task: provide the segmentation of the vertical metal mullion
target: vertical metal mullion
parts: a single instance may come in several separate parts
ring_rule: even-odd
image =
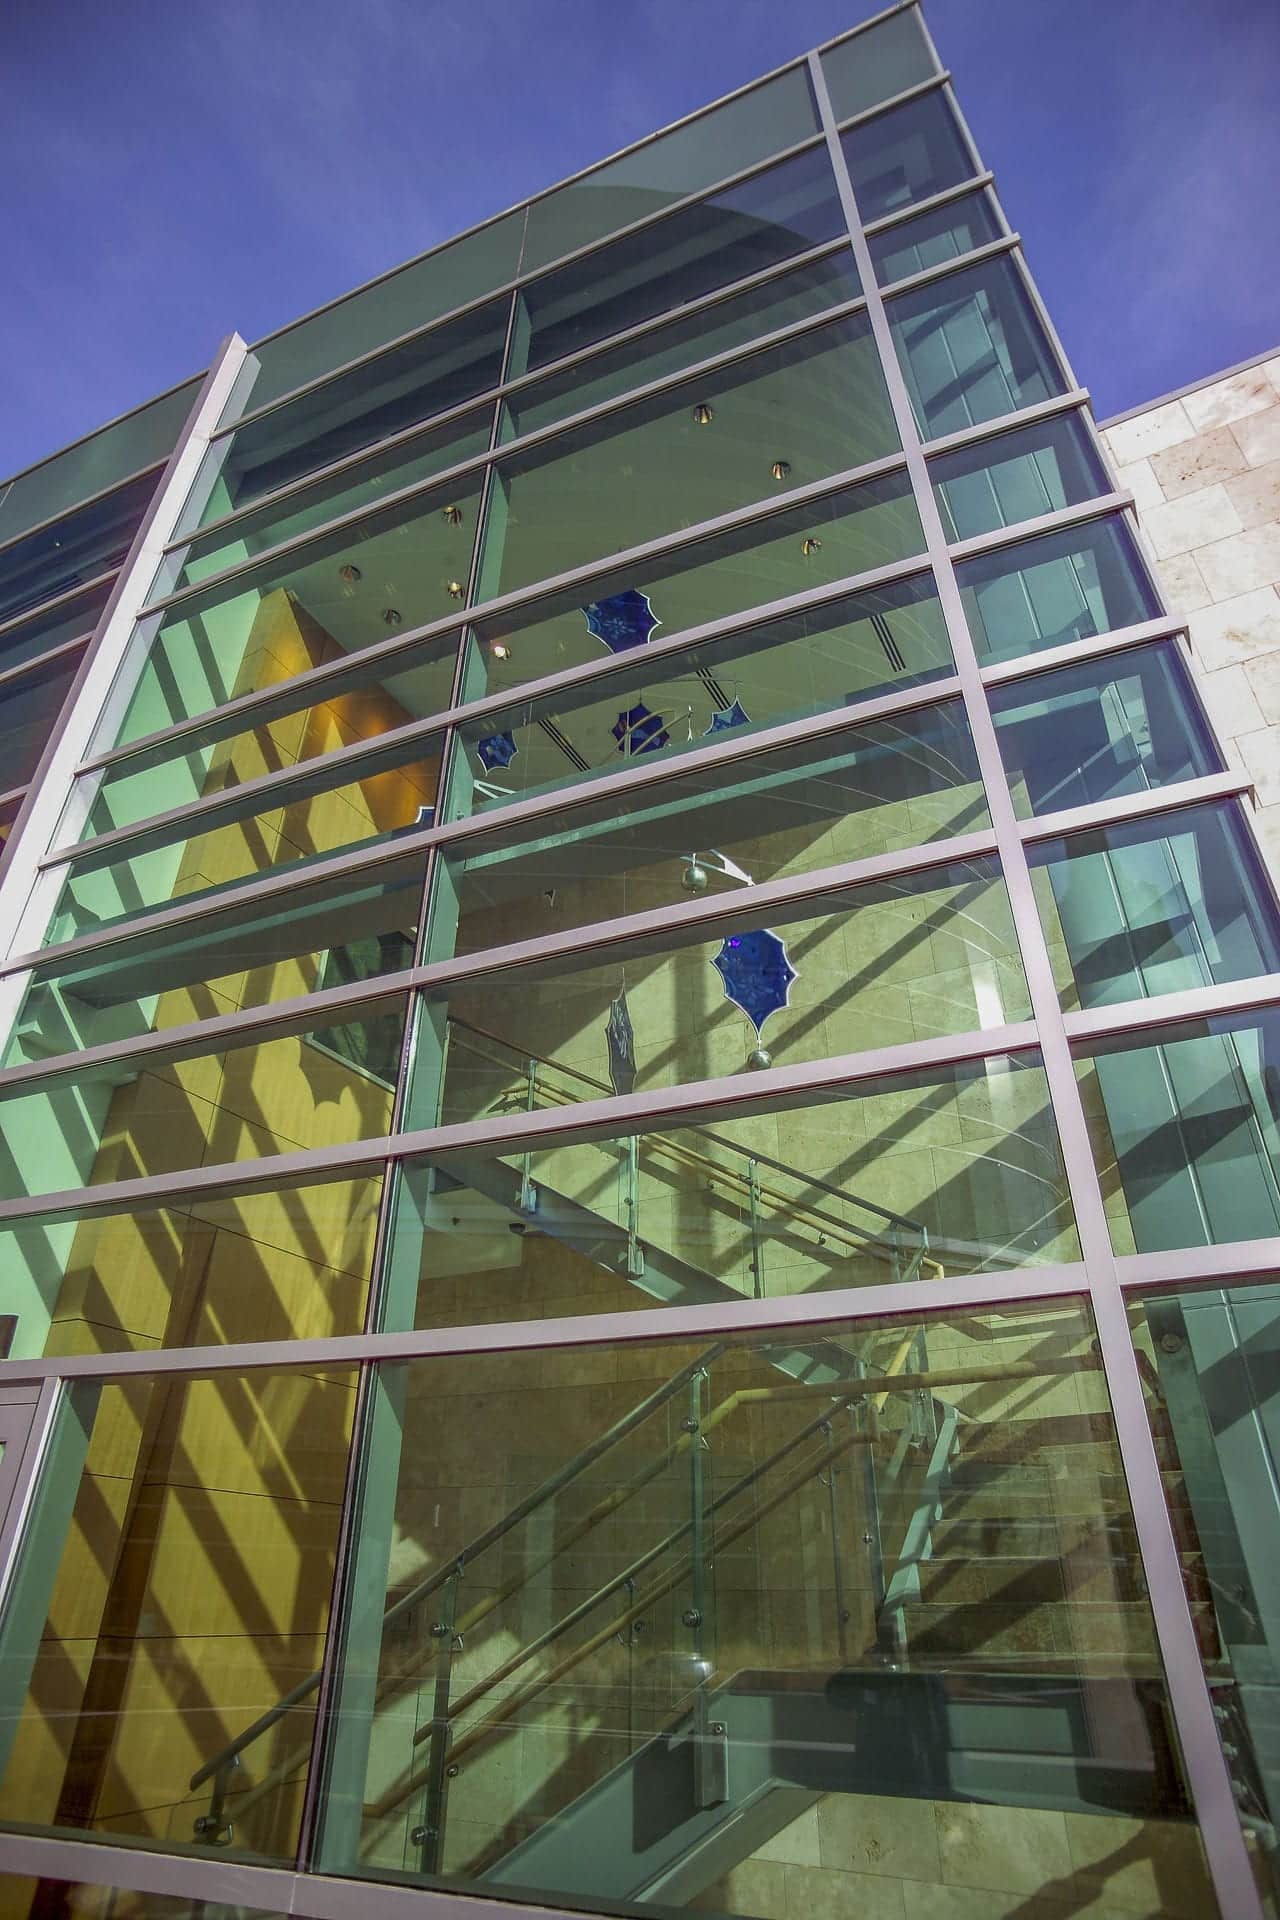
[[[1078,1231],[1105,1372],[1173,1713],[1214,1885],[1224,1914],[1261,1920],[1261,1910],[1219,1740],[1141,1388],[1084,1111],[1042,925],[997,736],[908,393],[852,187],[818,54],[809,54],[810,77],[866,298],[868,321],[877,345],[924,533],[1005,878]]]

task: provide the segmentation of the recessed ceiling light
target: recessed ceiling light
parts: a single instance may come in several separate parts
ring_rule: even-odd
[[[806,536],[802,541],[802,555],[807,558],[821,550],[822,542],[818,537]]]
[[[463,517],[461,509],[456,505],[450,504],[443,509],[442,516],[446,523],[452,526],[460,525]]]
[[[456,580],[450,580],[447,584],[447,590],[450,597],[456,599],[461,599],[464,597],[465,589],[462,583]]]
[[[698,403],[693,410],[693,420],[701,426],[709,425],[713,421],[714,415],[712,407],[706,403]]]
[[[500,641],[495,641],[491,644],[490,651],[494,658],[504,660],[510,657],[509,650],[506,644]]]
[[[776,459],[772,464],[771,470],[772,476],[776,481],[782,481],[789,477],[791,470],[791,463],[784,459]]]
[[[398,627],[402,622],[403,616],[399,609],[392,607],[382,609],[382,621],[390,627]]]
[[[340,578],[346,585],[355,585],[362,579],[361,569],[353,563],[345,563],[338,569]]]

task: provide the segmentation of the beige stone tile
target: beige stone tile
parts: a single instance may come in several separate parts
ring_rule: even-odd
[[[1109,1907],[1129,1914],[1182,1916],[1194,1920],[1216,1911],[1205,1869],[1197,1830],[1189,1824],[1070,1813],[1064,1815],[1070,1854],[1078,1888],[1098,1895]]]
[[[1117,474],[1117,484],[1120,489],[1127,489],[1133,493],[1136,506],[1141,511],[1164,502],[1166,495],[1154,473],[1152,460],[1141,460],[1119,468]],[[1236,447],[1236,453],[1243,467],[1243,456]]]
[[[1215,602],[1280,582],[1280,523],[1256,527],[1216,541],[1197,551],[1197,562],[1207,587]]]
[[[871,1875],[935,1881],[942,1877],[937,1833],[932,1802],[877,1795],[829,1795],[819,1803],[818,1814],[822,1866]]]
[[[1192,554],[1169,556],[1160,561],[1157,570],[1170,609],[1177,614],[1185,615],[1212,604],[1211,598]]]
[[[1243,452],[1230,427],[1224,425],[1154,454],[1150,462],[1152,477],[1164,498],[1170,501],[1242,472],[1247,465]],[[1139,509],[1147,503],[1138,498]]]
[[[1246,662],[1243,669],[1248,681],[1255,701],[1265,724],[1280,724],[1280,651],[1263,654]]]
[[[1049,1890],[1054,1882],[1067,1882],[1072,1869],[1063,1814],[1049,1811],[981,1805],[939,1803],[934,1807],[944,1883],[1012,1892],[1034,1893]]]
[[[1246,594],[1236,594],[1189,616],[1188,624],[1195,656],[1208,671],[1250,660],[1280,650],[1280,598],[1273,588],[1268,587]]]
[[[1274,405],[1265,411],[1257,412],[1248,418],[1237,421],[1231,429],[1244,454],[1249,467],[1258,468],[1280,458],[1280,406]]]
[[[1085,1920],[1104,1920],[1092,1906],[1084,1909],[1028,1898],[1023,1893],[919,1883],[903,1883],[905,1920],[1060,1920]]]
[[[1259,802],[1264,808],[1280,804],[1280,726],[1273,726],[1239,737],[1236,743],[1241,753],[1247,770],[1255,782]]]
[[[1255,366],[1183,396],[1182,406],[1196,433],[1230,422],[1234,422],[1274,405],[1274,388],[1263,366]]]
[[[1142,516],[1142,523],[1158,559],[1205,548],[1242,531],[1242,522],[1221,483],[1204,487],[1179,499],[1146,510]]]
[[[849,1920],[856,1915],[859,1920],[902,1920],[904,1912],[904,1884],[900,1879],[805,1866],[788,1866],[785,1870],[788,1920]]]
[[[1198,684],[1218,733],[1224,740],[1255,731],[1266,724],[1266,719],[1253,690],[1247,668],[1243,664],[1226,667],[1200,675]],[[1280,702],[1280,674],[1277,678],[1277,698]]]
[[[788,1869],[782,1864],[751,1859],[741,1863],[689,1903],[694,1909],[727,1912],[746,1917],[750,1920],[789,1920],[786,1902],[786,1876]]]
[[[1161,406],[1153,408],[1110,427],[1104,436],[1117,466],[1125,467],[1160,450],[1192,438],[1196,430],[1180,401],[1171,401]]]
[[[1273,460],[1232,477],[1224,483],[1245,528],[1249,529],[1280,520],[1280,456]]]

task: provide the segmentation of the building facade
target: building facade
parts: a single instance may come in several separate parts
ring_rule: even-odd
[[[1263,767],[1193,655],[1201,613],[1158,584],[1180,520],[1160,427],[1095,429],[914,3],[905,5],[250,348],[233,334],[206,375],[12,481],[0,502],[0,707],[12,744],[1,894],[0,1915],[400,1916],[506,1900],[531,1912],[690,1907],[750,1916],[1259,1915],[1275,1906],[1276,1713],[1280,924],[1253,811]]]

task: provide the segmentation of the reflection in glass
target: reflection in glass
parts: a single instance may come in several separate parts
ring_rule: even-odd
[[[837,1323],[716,1344],[546,1350],[533,1370],[487,1354],[412,1361],[382,1374],[365,1471],[370,1492],[357,1551],[359,1590],[386,1598],[361,1612],[347,1634],[320,1858],[324,1869],[600,1908],[646,1903],[733,1913],[869,1911],[860,1884],[874,1882],[876,1911],[926,1915],[1057,1907],[1064,1886],[1078,1911],[1150,1912],[1133,1891],[1174,1883],[1187,1916],[1215,1911],[1173,1735],[1114,1431],[1086,1310],[1076,1303],[923,1321]]]
[[[117,485],[143,469],[160,467],[170,454],[194,404],[202,379],[198,376],[24,471],[4,485],[0,506],[0,539],[8,540],[62,513],[72,506]],[[152,473],[153,487],[159,475]]]
[[[1221,762],[1184,667],[1170,642],[1139,647],[988,690],[1016,811],[1023,817],[1146,791],[1221,770]]]
[[[54,731],[67,694],[80,666],[84,651],[75,649],[0,685],[0,789],[7,791],[25,785],[34,773]]]
[[[1269,889],[1236,802],[1188,808],[1163,817],[1119,824],[1028,848],[1037,897],[1064,1007],[1089,1007],[1205,987],[1280,970],[1280,927]]]
[[[671,655],[647,659],[643,645],[627,644],[628,670],[472,722],[461,730],[462,755],[455,759],[449,804],[451,818],[606,774],[642,757],[647,764],[715,743],[733,748],[754,730],[939,677],[952,669],[948,640],[931,576],[922,576],[901,585],[837,600]],[[514,750],[499,768],[491,765],[490,742],[505,734]]]
[[[917,10],[909,8],[893,14],[822,53],[822,66],[835,117],[842,120],[864,111],[931,77],[936,69]]]
[[[1025,408],[1066,390],[1065,375],[1033,309],[1020,274],[1006,255],[951,273],[890,300],[886,311],[919,430],[929,439]]]
[[[1002,231],[994,198],[984,189],[867,237],[879,284],[884,285],[942,265],[999,237]]]
[[[112,582],[105,582],[101,586],[50,609],[0,630],[0,673],[7,672],[74,639],[89,637],[96,626],[111,590]]]
[[[1274,1277],[1248,1286],[1150,1296],[1131,1307],[1131,1320],[1151,1425],[1219,1731],[1245,1840],[1271,1913],[1280,1895],[1275,1852],[1269,1841],[1280,1819],[1280,1776],[1273,1734],[1280,1683],[1280,1591],[1273,1575],[1275,1543],[1279,1531],[1280,1435],[1277,1383],[1280,1379],[1280,1293]]]
[[[1123,516],[1112,515],[1002,548],[957,564],[956,576],[976,649],[983,662],[1003,660],[1140,623],[1160,613],[1159,598]]]
[[[50,598],[66,594],[118,567],[125,557],[157,484],[156,474],[150,473],[0,549],[0,622],[13,620]],[[4,519],[0,514],[0,538]]]
[[[1112,1240],[1117,1252],[1149,1252],[1262,1238],[1280,1234],[1280,1009],[1184,1022],[1141,1036],[1083,1047],[1077,1068],[1106,1199]]]
[[[946,530],[951,540],[962,540],[1065,508],[1108,491],[1109,481],[1079,412],[1060,414],[930,460],[930,474]]]
[[[476,950],[681,903],[692,893],[725,890],[814,870],[984,827],[989,823],[973,747],[960,703],[950,701],[933,710],[910,713],[770,752],[733,768],[717,762],[640,789],[614,791],[580,806],[565,806],[539,823],[501,824],[464,842],[442,867],[432,921],[431,960]]]
[[[170,1853],[217,1847],[224,1853],[292,1862],[298,1835],[315,1701],[309,1696],[282,1713],[246,1765],[224,1779],[212,1827],[197,1827],[210,1810],[210,1790],[189,1783],[226,1745],[230,1730],[252,1720],[312,1673],[324,1650],[356,1380],[354,1368],[238,1372],[191,1379],[134,1377],[128,1384],[73,1382],[61,1409],[17,1582],[19,1601],[5,1622],[6,1714],[0,1725],[0,1822],[110,1840],[141,1841]],[[254,1795],[265,1774],[288,1758],[288,1783]]]
[[[970,178],[976,170],[953,111],[941,89],[936,89],[846,131],[841,138],[860,217],[864,225]]]

